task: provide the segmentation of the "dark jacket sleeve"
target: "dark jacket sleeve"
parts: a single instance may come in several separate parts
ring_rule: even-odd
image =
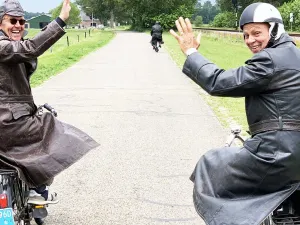
[[[55,20],[43,28],[41,32],[37,34],[34,38],[28,40],[16,41],[11,41],[8,37],[4,36],[0,36],[0,63],[19,63],[30,60],[36,58],[44,53],[48,49],[63,36],[65,32],[61,26]]]
[[[211,95],[218,96],[239,97],[243,97],[258,94],[266,89],[274,72],[274,67],[272,59],[266,51],[261,51],[253,56],[250,60],[246,61],[246,65],[235,69],[224,70],[219,68],[213,63],[208,60],[199,53],[197,52],[190,55],[185,62],[183,69],[183,73],[184,73],[193,80]]]

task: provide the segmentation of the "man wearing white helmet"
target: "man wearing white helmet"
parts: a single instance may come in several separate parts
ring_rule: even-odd
[[[245,97],[246,113],[251,137],[246,140],[243,147],[225,147],[209,151],[201,157],[191,177],[194,184],[193,196],[196,210],[208,225],[258,225],[278,206],[299,187],[300,177],[300,85],[300,52],[293,41],[285,31],[280,12],[273,6],[266,3],[254,3],[245,8],[240,19],[240,26],[243,31],[245,43],[254,54],[252,58],[246,61],[244,66],[227,70],[221,69],[204,57],[197,50],[200,45],[200,35],[195,39],[189,19],[180,18],[176,22],[179,35],[172,30],[170,32],[177,39],[182,50],[187,56],[183,69],[184,73],[198,84],[211,95],[227,97]]]
[[[252,52],[256,53],[260,51],[266,47],[270,47],[274,44],[276,40],[278,40],[285,31],[283,23],[282,18],[279,11],[273,6],[267,3],[255,3],[248,6],[243,12],[240,18],[240,27],[244,33],[244,38],[247,45]],[[259,29],[259,33],[261,31],[263,35],[261,35],[257,38],[249,40],[250,35],[248,35],[248,32],[254,29]],[[255,43],[255,39],[258,43]],[[258,46],[255,45],[259,43]]]

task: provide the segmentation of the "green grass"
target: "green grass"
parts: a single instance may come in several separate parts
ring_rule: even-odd
[[[51,48],[38,58],[38,67],[36,71],[33,75],[31,79],[31,86],[35,87],[41,84],[46,80],[64,70],[80,60],[83,57],[108,43],[115,35],[115,32],[109,31],[91,30],[90,35],[88,30],[72,30],[66,29],[67,33],[56,43]],[[40,31],[35,29],[30,29],[27,38],[33,37],[35,35]],[[67,45],[67,37],[68,37],[70,45]],[[78,34],[79,36],[79,43],[78,40]],[[85,31],[86,33],[86,39],[85,36]]]
[[[244,65],[244,62],[252,56],[252,54],[245,45],[242,40],[233,35],[224,36],[224,35],[202,34],[201,42],[201,46],[198,51],[204,56],[216,64],[221,68],[225,69],[234,68]],[[223,126],[228,127],[235,125],[240,125],[245,133],[248,127],[246,119],[245,110],[244,98],[236,98],[214,97],[209,95],[199,87],[199,94],[204,98],[214,111]],[[177,64],[181,69],[186,58],[186,57],[181,51],[177,42],[169,33],[165,33],[163,37],[165,42],[165,47]]]

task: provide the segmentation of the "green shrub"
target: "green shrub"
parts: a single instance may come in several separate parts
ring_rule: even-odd
[[[159,21],[163,28],[167,29],[174,28],[175,28],[175,21],[180,17],[187,18],[191,18],[193,13],[190,9],[190,8],[184,5],[183,5],[179,7],[174,11],[170,14],[166,14],[164,13],[159,15],[152,18],[153,20],[153,24],[155,21]]]
[[[202,16],[196,16],[194,23],[195,26],[198,27],[202,25],[203,23],[203,21]]]
[[[293,13],[293,17],[292,30],[295,31],[300,31],[300,17],[299,19],[300,11],[300,0],[296,0],[286,3],[284,3],[279,9],[280,12],[282,16],[285,27],[288,31],[288,29],[291,30],[290,17],[290,13]]]
[[[214,20],[212,24],[212,26],[217,27],[226,27],[231,28],[235,27],[236,21],[236,17],[234,13],[230,12],[223,12],[225,13],[221,13],[215,16]]]

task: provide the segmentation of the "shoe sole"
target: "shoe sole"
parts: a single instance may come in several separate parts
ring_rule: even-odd
[[[32,200],[28,201],[28,204],[37,205],[45,205],[52,204],[56,204],[60,201],[59,200],[53,201],[45,201],[35,200]]]

